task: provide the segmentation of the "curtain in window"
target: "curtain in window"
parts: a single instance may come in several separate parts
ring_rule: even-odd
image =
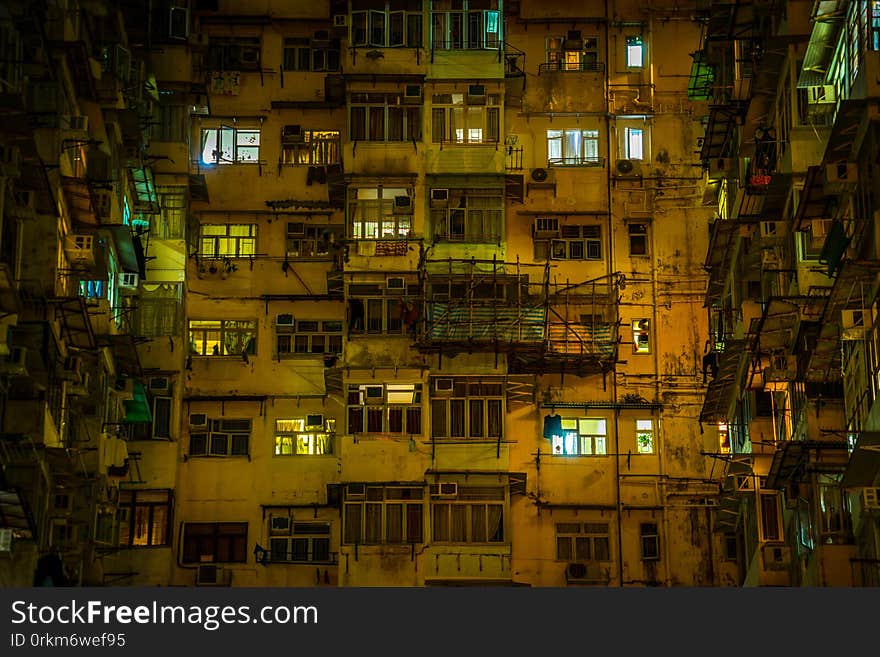
[[[382,504],[372,504],[368,503],[364,505],[365,507],[365,521],[364,544],[377,544],[382,542]]]
[[[351,544],[361,543],[361,527],[362,505],[358,504],[346,504],[345,507],[344,543]]]
[[[450,539],[453,542],[467,542],[467,505],[458,504],[451,505],[451,516]]]
[[[358,141],[366,139],[366,132],[365,128],[366,122],[366,108],[357,106],[351,108],[350,129],[351,137],[352,141]]]
[[[487,511],[487,540],[490,542],[503,542],[503,525],[502,523],[503,509],[502,505],[489,505]]]
[[[378,107],[369,107],[369,141],[385,141],[385,106]]]

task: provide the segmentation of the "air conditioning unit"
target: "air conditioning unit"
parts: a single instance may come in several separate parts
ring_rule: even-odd
[[[139,280],[139,274],[131,272],[124,272],[119,274],[118,279],[118,287],[121,292],[133,292],[137,291]]]
[[[70,234],[65,237],[64,246],[65,253],[72,264],[94,264],[95,260],[94,247],[94,236],[82,234]]]
[[[841,340],[852,341],[863,340],[866,334],[866,329],[871,328],[866,320],[869,318],[866,311],[859,309],[845,309],[841,311]]]
[[[364,403],[367,404],[382,404],[384,401],[384,388],[380,384],[375,386],[365,386]]]
[[[286,145],[302,143],[304,138],[302,127],[299,125],[284,125],[282,132],[282,144]]]
[[[305,424],[306,428],[324,428],[325,423],[325,419],[323,414],[308,414],[305,420]]]
[[[344,28],[348,27],[348,16],[345,14],[338,14],[333,16],[333,26],[337,28]]]
[[[245,47],[241,49],[240,56],[240,63],[247,64],[255,65],[259,63],[260,59],[260,49],[257,47]]]
[[[876,487],[865,487],[860,490],[859,496],[860,498],[861,507],[863,511],[876,511],[880,510],[880,488]]]
[[[554,171],[544,168],[535,168],[530,171],[530,178],[533,183],[548,183],[553,181]]]
[[[434,380],[434,385],[435,391],[440,392],[451,392],[453,389],[453,378],[438,378]]]
[[[26,347],[14,346],[10,348],[10,354],[0,358],[0,374],[10,376],[28,376],[27,363],[27,351]]]
[[[617,178],[634,178],[641,177],[642,173],[641,166],[641,161],[628,159],[620,159],[615,162],[614,174]]]
[[[215,564],[199,564],[196,576],[196,586],[222,586],[226,584],[223,568]]]
[[[13,530],[9,528],[2,528],[0,531],[0,553],[6,553],[11,552],[12,546]]]
[[[563,50],[574,50],[578,51],[583,50],[584,44],[581,30],[569,30],[566,38],[563,42]]]
[[[567,583],[598,583],[604,580],[600,562],[573,562],[566,565],[565,575]]]
[[[405,214],[407,215],[412,214],[412,200],[410,196],[394,196],[393,212],[397,214]]]
[[[165,395],[169,394],[171,385],[169,377],[164,376],[160,377],[154,377],[150,378],[148,386],[150,393],[158,395]]]
[[[345,498],[348,500],[361,499],[365,499],[366,484],[362,483],[349,483],[346,487],[346,493]]]
[[[406,85],[404,90],[403,101],[406,104],[420,104],[422,99],[422,87],[419,85]]]
[[[432,188],[431,191],[431,195],[430,199],[432,204],[444,204],[448,202],[449,198],[449,190],[444,188]]]
[[[206,414],[202,413],[198,413],[196,414],[190,414],[189,419],[189,424],[191,429],[206,429],[208,423]]]
[[[388,277],[386,280],[386,289],[391,290],[399,291],[405,289],[405,279],[402,277]]]
[[[468,105],[481,105],[486,104],[486,90],[484,85],[478,84],[473,84],[468,86],[467,101]]]
[[[857,164],[850,162],[842,162],[835,164],[830,164],[826,165],[826,183],[837,184],[845,184],[857,182],[858,173]]]
[[[791,556],[791,551],[788,546],[780,545],[765,545],[761,548],[764,570],[783,570],[787,568],[790,562]]]
[[[434,483],[430,485],[430,494],[432,497],[443,498],[453,498],[458,496],[458,484],[455,482],[440,482],[438,483]]]
[[[273,515],[270,519],[270,533],[275,534],[289,534],[291,527],[291,520],[289,516],[277,516]]]
[[[294,319],[292,314],[278,314],[276,317],[276,326],[287,326],[292,327],[294,324]]]

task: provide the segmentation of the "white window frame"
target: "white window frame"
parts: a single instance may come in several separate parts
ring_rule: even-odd
[[[268,540],[269,550],[269,557],[268,562],[273,564],[296,563],[335,563],[334,554],[331,550],[331,526],[329,521],[295,521],[291,519],[287,530],[283,531],[272,530],[271,519],[279,515],[270,515]],[[294,549],[295,545],[300,546],[305,544],[305,559],[297,558],[303,551]],[[320,550],[315,547],[319,543],[323,546]],[[327,554],[325,559],[316,558]]]
[[[380,186],[373,188],[355,188],[349,190],[348,213],[348,235],[355,240],[407,240],[413,231],[414,211],[414,200],[409,189],[384,187]],[[405,213],[395,212],[395,199],[398,195],[410,198],[409,212]]]
[[[625,59],[627,68],[644,68],[645,46],[643,37],[640,35],[631,35],[625,37]]]
[[[422,141],[422,106],[418,104],[403,104],[403,93],[391,92],[359,92],[350,93],[348,108],[348,137],[352,142],[391,143],[401,144]],[[372,133],[371,115],[375,111],[382,111],[382,134],[380,139]],[[391,139],[392,113],[400,113],[400,137]],[[363,117],[355,117],[356,110],[362,110]],[[363,120],[362,131],[354,127]]]
[[[626,127],[624,130],[624,143],[626,159],[637,160],[643,160],[645,152],[645,127]]]
[[[389,544],[394,545],[423,544],[425,540],[425,491],[423,487],[411,486],[386,486],[379,484],[365,486],[364,498],[355,500],[348,497],[347,492],[343,505],[343,527],[341,543],[345,545],[378,545]],[[391,540],[391,515],[388,508],[400,506],[400,540]],[[419,507],[411,510],[418,511],[419,524],[417,540],[409,540],[410,522],[409,507]],[[372,511],[372,518],[378,521],[378,526],[372,525],[372,533],[377,535],[368,539],[368,511]],[[357,515],[358,526],[353,530],[350,523],[356,519],[352,515]],[[358,506],[359,513],[353,513]]]
[[[647,419],[638,419],[635,421],[636,437],[636,449],[638,454],[652,454],[655,452],[656,438],[656,434],[654,426],[654,420],[651,418]]]
[[[290,324],[283,323],[279,324],[276,317],[275,330],[275,354],[278,359],[303,358],[338,354],[342,353],[343,325],[343,320],[301,318],[295,319],[291,317]],[[313,323],[316,325],[314,330],[310,327]]]
[[[562,436],[552,436],[552,455],[557,456],[571,457],[580,456],[607,456],[607,418],[601,417],[562,417]]]
[[[633,354],[650,354],[652,349],[651,340],[650,320],[646,318],[640,318],[638,319],[633,319],[631,323],[632,327],[633,345]]]
[[[599,131],[595,129],[547,129],[548,166],[592,167],[601,166],[602,160],[599,154]],[[568,144],[570,136],[579,137],[574,140],[579,142],[578,153],[569,152]],[[558,156],[554,157],[554,144]]]
[[[467,102],[467,95],[463,90],[450,93],[439,93],[432,96],[431,112],[432,130],[432,143],[456,145],[497,145],[500,139],[502,112],[499,94],[489,93],[485,95],[485,102]],[[458,128],[459,123],[462,127]]]
[[[218,126],[201,129],[201,139],[200,160],[202,164],[210,166],[215,165],[256,164],[260,163],[260,152],[261,132],[259,128],[240,128],[229,126]]]
[[[449,190],[450,201],[444,206],[431,208],[431,220],[434,238],[441,241],[465,243],[497,243],[502,239],[504,232],[504,190],[486,189],[467,189],[453,190]],[[488,199],[485,207],[475,207],[477,199]],[[479,230],[473,230],[478,223]],[[460,225],[462,230],[457,229]]]
[[[461,0],[460,8],[452,9],[452,3],[441,0],[432,0],[431,25],[431,47],[435,50],[497,50],[503,46],[503,17],[497,0],[492,0],[490,5],[492,9],[470,11],[469,0]],[[493,24],[497,29],[494,33],[487,30]],[[458,32],[456,33],[454,24],[458,24]],[[477,35],[472,35],[475,30]]]
[[[421,48],[423,41],[423,11],[391,10],[390,3],[386,2],[382,9],[373,9],[352,11],[350,15],[350,32],[349,43],[353,47]],[[392,25],[395,21],[399,21],[400,25],[399,35],[393,31]],[[382,21],[382,27],[376,27],[375,22]],[[423,0],[423,9],[426,4],[431,0]]]
[[[424,429],[425,414],[423,407],[421,383],[409,384],[352,384],[348,386],[346,426],[347,433],[351,435],[360,434],[407,436],[421,436]],[[399,414],[400,430],[391,431],[391,413]],[[382,397],[370,397],[367,388],[382,388]],[[371,430],[370,421],[380,417],[381,423],[381,430]],[[358,409],[360,416],[360,427],[355,425]],[[410,412],[419,419],[410,421]]]
[[[466,486],[458,485],[457,499],[431,499],[431,541],[435,544],[481,544],[490,545],[503,543],[510,530],[505,526],[506,506],[506,492],[503,486]],[[489,535],[489,522],[490,513],[498,514],[498,525],[493,535]],[[455,535],[456,528],[463,530],[463,534]]]

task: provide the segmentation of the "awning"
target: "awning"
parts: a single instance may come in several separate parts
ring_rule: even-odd
[[[107,334],[96,336],[96,345],[99,347],[108,347],[113,355],[117,375],[123,375],[131,377],[140,377],[142,373],[134,338],[129,335],[116,335]]]
[[[794,219],[794,226],[796,231],[808,231],[811,220],[830,218],[830,198],[826,195],[824,187],[824,169],[817,165],[808,167],[804,185]]]
[[[4,486],[0,490],[0,528],[12,529],[14,537],[19,540],[28,540],[33,539],[35,533],[33,519],[27,508],[25,500],[19,490]]]
[[[744,188],[736,219],[741,223],[755,223],[766,220],[771,221],[781,220],[784,207],[787,201],[793,175],[789,173],[773,173],[768,184],[761,186],[751,185]]]
[[[841,102],[836,113],[834,124],[828,139],[822,165],[832,164],[849,160],[852,156],[853,148],[863,118],[867,119],[867,115],[864,110],[866,101],[862,99],[850,99]]]
[[[799,480],[811,473],[842,473],[846,466],[848,458],[847,445],[843,439],[834,441],[786,441],[779,447],[774,455],[767,478],[767,488],[781,490],[792,480]]]
[[[876,431],[872,432],[865,431],[860,434],[855,447],[851,455],[841,484],[847,488],[874,486],[880,474],[880,432]]]
[[[142,214],[158,214],[160,210],[158,197],[152,171],[149,167],[131,167],[128,169],[129,181],[135,197],[132,212]]]
[[[79,349],[90,350],[95,347],[95,340],[89,315],[83,297],[65,297],[49,298],[49,302],[55,309],[55,319],[60,321],[61,331],[68,345]]]
[[[845,0],[819,1],[813,19],[813,28],[805,54],[798,83],[799,88],[823,84],[837,41],[837,36],[840,30],[844,16],[839,7],[845,4]]]
[[[712,225],[711,230],[710,243],[704,268],[708,271],[709,277],[704,306],[709,308],[722,297],[727,273],[732,255],[733,239],[739,227],[734,221],[717,219]]]
[[[728,418],[728,411],[734,399],[734,395],[740,388],[740,382],[742,378],[742,368],[745,340],[730,340],[725,343],[725,348],[720,355],[718,374],[710,383],[708,387],[699,419],[700,423],[707,423],[726,422]]]
[[[128,272],[139,272],[141,269],[141,264],[138,259],[133,240],[133,236],[129,226],[119,224],[115,225],[106,226],[102,228],[112,236],[118,258],[123,271]]]
[[[738,117],[742,117],[743,108],[729,105],[716,105],[711,107],[708,122],[704,136],[700,154],[700,159],[705,163],[713,159],[725,157],[729,152],[732,144],[734,131]]]

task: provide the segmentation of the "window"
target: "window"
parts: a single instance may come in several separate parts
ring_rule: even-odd
[[[136,307],[133,312],[132,334],[141,337],[151,337],[179,335],[182,315],[181,288],[180,284],[163,283],[149,285],[156,288],[149,290],[142,289]]]
[[[330,522],[291,522],[288,516],[270,515],[269,558],[270,562],[293,562],[304,563],[313,562],[322,563],[331,562],[330,541]]]
[[[247,532],[248,523],[185,523],[184,530],[182,563],[201,563],[205,562],[226,563],[246,563],[248,552]]]
[[[625,153],[627,159],[639,160],[643,159],[643,129],[639,128],[633,128],[627,127],[624,132],[625,138]]]
[[[120,490],[117,514],[119,530],[119,545],[131,547],[166,546],[170,545],[171,532],[172,494],[171,490]]]
[[[182,239],[184,235],[184,229],[186,222],[188,195],[187,187],[181,186],[158,186],[157,191],[160,208],[159,221],[150,221],[150,236],[159,239]]]
[[[361,384],[348,386],[348,434],[369,433],[407,435],[422,435],[422,384]]]
[[[565,225],[560,228],[560,239],[551,240],[550,258],[555,260],[559,259],[566,260],[601,260],[602,256],[601,225]]]
[[[290,314],[281,314],[276,317],[275,329],[277,358],[289,358],[299,355],[311,355],[342,354],[342,321],[336,320],[319,320],[315,319],[295,320]]]
[[[350,119],[349,134],[351,141],[402,142],[421,141],[421,105],[404,105],[402,93],[352,93],[350,97]]]
[[[633,349],[633,354],[646,354],[650,353],[650,340],[649,319],[638,319],[632,321]]]
[[[642,560],[659,560],[659,542],[658,527],[657,523],[640,523],[640,554]]]
[[[851,538],[852,526],[847,500],[840,485],[839,478],[831,475],[818,475],[819,499],[819,531],[820,539],[823,544],[835,544],[852,542]]]
[[[282,67],[284,71],[296,71],[300,72],[319,71],[338,71],[340,67],[340,39],[328,39],[326,33],[317,32],[312,39],[305,37],[296,37],[284,38]]]
[[[207,62],[210,71],[227,71],[260,70],[260,62],[261,42],[259,37],[210,37],[208,45]]]
[[[368,334],[391,334],[402,335],[408,332],[412,334],[417,328],[419,318],[418,295],[418,285],[413,281],[404,279],[402,283],[403,287],[392,287],[386,283],[362,283],[354,282],[349,284],[348,317],[349,335]],[[397,279],[396,284],[401,284],[399,277],[392,277]]]
[[[285,252],[287,257],[300,259],[311,258],[329,258],[329,246],[332,238],[341,239],[344,233],[344,225],[311,225],[301,222],[288,222],[286,232],[286,248]]]
[[[351,45],[355,47],[401,47],[418,48],[422,47],[422,0],[353,0],[351,19]]]
[[[203,258],[228,258],[253,257],[255,253],[257,224],[202,224],[199,254]]]
[[[171,427],[173,400],[173,386],[169,377],[163,376],[161,377],[153,377],[149,380],[148,391],[148,403],[151,409],[151,422],[131,423],[129,440],[172,439]]]
[[[504,543],[504,525],[503,520],[504,512],[505,488],[497,486],[458,486],[457,498],[453,500],[432,500],[431,505],[432,527],[432,542],[437,543]]]
[[[300,418],[282,419],[276,419],[275,438],[275,456],[304,455],[320,455],[333,453],[333,437],[335,433],[335,420],[316,414]]]
[[[871,1],[871,12],[869,30],[869,49],[875,51],[880,51],[880,1],[876,0]]]
[[[190,354],[198,356],[241,356],[245,354],[254,355],[256,351],[257,323],[252,320],[190,320],[189,324],[190,346]]]
[[[725,454],[730,452],[730,435],[728,425],[725,423],[718,423],[719,452]]]
[[[189,456],[247,456],[249,452],[249,442],[252,426],[252,419],[207,418],[202,414],[191,414],[190,419],[190,443]]]
[[[325,166],[340,163],[340,131],[325,131],[303,130],[294,136],[282,134],[281,161],[282,165]]]
[[[598,153],[599,149],[598,140],[598,130],[567,129],[567,130],[547,130],[548,154],[548,165],[553,166],[599,166],[601,162]]]
[[[504,199],[501,190],[452,189],[448,191],[448,201],[432,204],[431,213],[434,238],[440,240],[475,243],[492,243],[500,241],[503,231],[503,217]]]
[[[605,418],[587,418],[563,417],[561,421],[563,435],[552,435],[552,447],[554,455],[573,456],[594,455],[599,456],[606,454],[607,422]]]
[[[778,495],[774,493],[762,493],[760,496],[761,539],[764,541],[776,541],[781,540],[779,505]]]
[[[151,126],[150,141],[163,142],[188,142],[190,121],[189,107],[187,105],[169,104],[160,103],[156,108],[155,122]]]
[[[432,25],[432,44],[434,49],[443,50],[472,49],[498,49],[501,43],[501,13],[498,9],[498,0],[433,0],[431,17]]]
[[[353,188],[349,193],[349,221],[350,235],[356,240],[392,240],[405,239],[411,234],[413,217],[412,199],[408,190],[404,188]]]
[[[358,485],[359,493],[353,493],[355,485],[347,484],[343,508],[343,543],[368,545],[381,544],[414,544],[423,542],[424,489],[420,487],[388,486],[370,486]]]
[[[632,68],[641,68],[644,64],[644,44],[641,36],[628,36],[626,39],[626,66]]]
[[[432,378],[431,401],[431,422],[432,438],[464,439],[498,439],[504,434],[504,390],[502,381],[486,381],[474,378],[462,377],[452,378]]]
[[[631,223],[628,225],[629,247],[629,252],[630,256],[648,256],[647,233],[647,224],[643,223]]]
[[[566,562],[605,561],[610,561],[609,523],[597,522],[567,522],[563,523],[556,523],[556,560]]]
[[[500,137],[500,111],[498,94],[486,94],[484,85],[471,85],[469,90],[477,93],[455,93],[433,94],[432,99],[432,143],[473,144],[487,144],[496,145]]]
[[[201,162],[207,165],[218,164],[222,165],[248,163],[258,163],[259,159],[260,135],[260,129],[241,129],[224,126],[216,128],[202,128],[201,133]]]
[[[567,38],[559,36],[547,38],[546,47],[546,56],[547,68],[553,71],[596,71],[601,70],[598,61],[598,39],[594,37],[583,38],[580,32],[572,31]]]
[[[636,441],[638,454],[650,454],[654,452],[654,436],[653,419],[636,420]]]

